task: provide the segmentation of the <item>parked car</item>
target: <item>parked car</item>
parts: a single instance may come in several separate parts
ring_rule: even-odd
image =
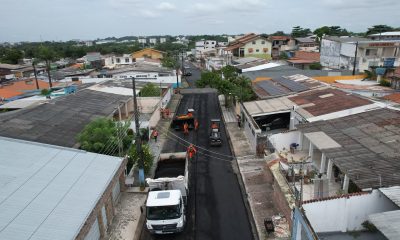
[[[192,76],[192,73],[190,71],[186,71],[184,74],[184,76]]]

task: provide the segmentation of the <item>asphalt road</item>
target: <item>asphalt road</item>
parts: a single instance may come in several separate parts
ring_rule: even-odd
[[[185,71],[189,71],[193,74],[190,76],[186,76],[186,80],[188,83],[190,88],[195,88],[195,81],[199,79],[200,79],[201,75],[201,71],[195,67],[192,63],[186,61],[185,66],[187,66],[190,68],[186,68]]]
[[[182,132],[177,132],[171,129],[170,139],[164,146],[162,152],[167,152],[186,151],[189,142],[198,146],[198,152],[195,159],[190,164],[190,184],[189,189],[190,195],[189,199],[187,217],[188,221],[184,232],[179,234],[159,236],[149,234],[144,225],[143,229],[141,239],[186,239],[207,240],[211,239],[220,240],[249,240],[253,238],[250,224],[240,189],[237,177],[233,172],[231,158],[232,153],[227,138],[224,125],[221,121],[221,128],[223,144],[219,147],[210,147],[208,141],[208,137],[210,130],[210,118],[217,118],[222,119],[216,93],[209,93],[197,94],[184,94],[178,109],[178,113],[185,113],[188,108],[195,108],[195,116],[198,118],[200,125],[198,132],[191,131],[189,136],[184,136]],[[196,77],[193,73],[192,85]],[[191,68],[192,73],[196,71]],[[166,129],[159,132],[166,132]]]

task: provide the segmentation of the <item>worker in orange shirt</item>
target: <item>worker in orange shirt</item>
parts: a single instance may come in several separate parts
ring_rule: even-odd
[[[218,126],[214,121],[211,126],[212,129],[218,129]]]
[[[199,126],[199,123],[197,119],[195,119],[194,122],[194,127],[195,131],[197,131]]]
[[[193,156],[197,153],[197,151],[193,144],[190,144],[187,150],[188,154],[190,159],[194,157]]]
[[[186,121],[183,126],[184,134],[187,135],[189,134],[189,127]]]
[[[155,142],[157,142],[158,132],[155,128],[152,133],[153,139],[154,137]]]

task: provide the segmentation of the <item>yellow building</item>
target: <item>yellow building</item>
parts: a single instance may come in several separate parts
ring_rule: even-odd
[[[132,53],[132,59],[143,58],[160,59],[162,59],[164,54],[166,54],[167,53],[151,48],[145,48],[145,49]]]

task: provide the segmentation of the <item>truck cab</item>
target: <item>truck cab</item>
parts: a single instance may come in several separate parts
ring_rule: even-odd
[[[152,233],[159,234],[164,234],[175,233],[183,231],[185,224],[186,220],[185,213],[185,206],[182,195],[180,190],[168,190],[166,191],[150,191],[148,197],[146,204],[146,226],[148,230]]]

